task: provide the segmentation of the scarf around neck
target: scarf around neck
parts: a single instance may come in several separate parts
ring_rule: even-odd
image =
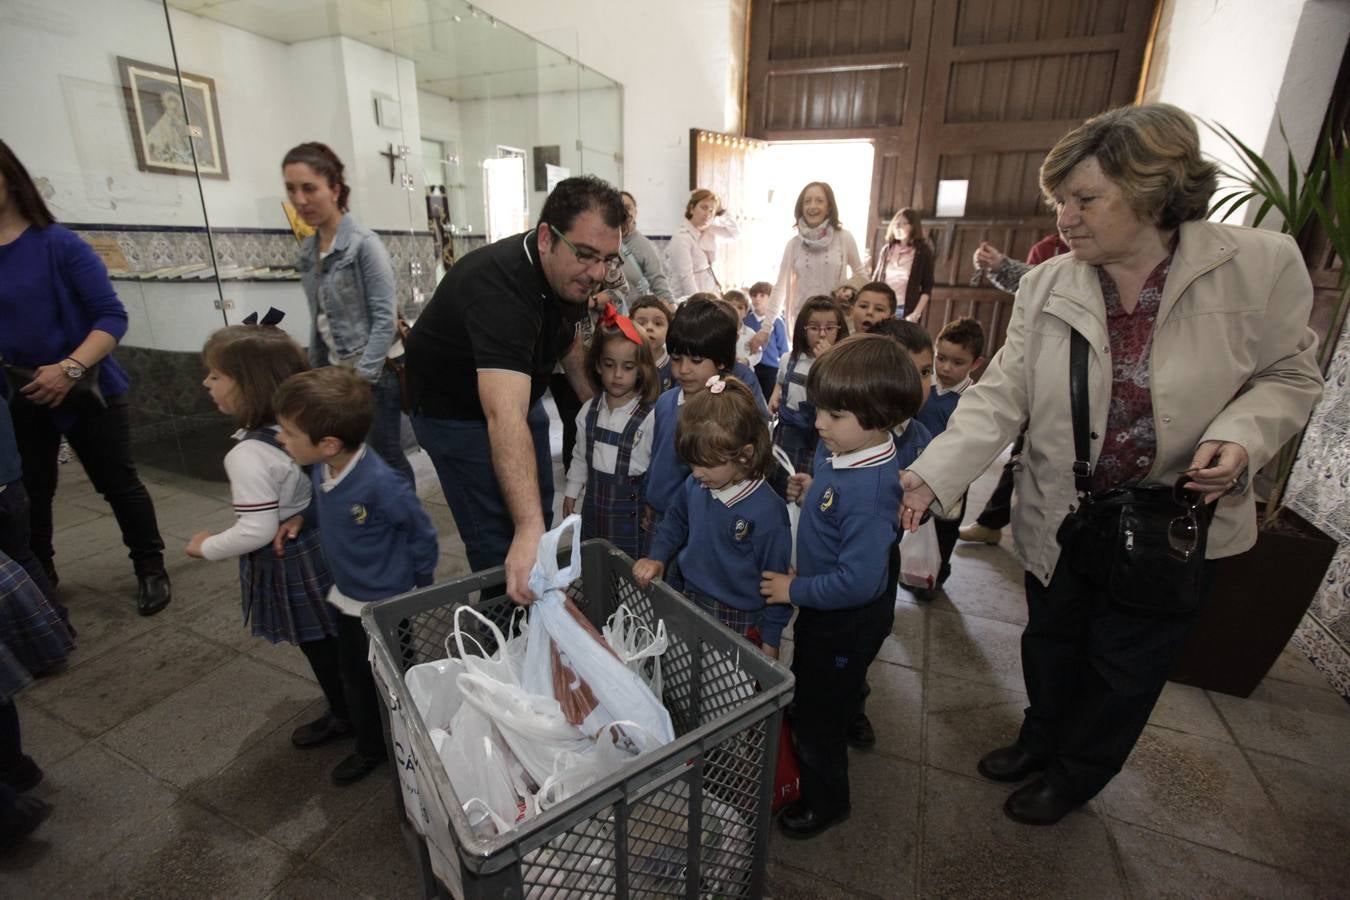
[[[799,219],[797,223],[797,230],[804,246],[811,250],[823,250],[831,243],[834,231],[833,225],[826,221],[817,226],[809,226],[804,219]]]

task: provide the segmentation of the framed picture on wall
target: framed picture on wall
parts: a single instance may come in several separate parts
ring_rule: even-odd
[[[139,169],[148,172],[189,176],[199,173],[203,177],[227,180],[228,174],[215,85],[212,78],[181,72],[181,90],[179,74],[171,69],[118,56],[118,62],[131,132]]]

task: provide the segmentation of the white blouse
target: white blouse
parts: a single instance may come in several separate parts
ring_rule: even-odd
[[[722,240],[733,240],[739,237],[739,225],[729,217],[724,215],[718,217],[701,232],[686,219],[671,239],[667,247],[667,273],[671,292],[676,299],[683,299],[696,292],[710,292],[720,296],[722,291],[713,269],[716,258],[717,241]]]
[[[797,310],[806,299],[819,294],[832,295],[835,289],[862,270],[861,258],[854,238],[847,230],[840,228],[835,230],[828,245],[819,249],[810,249],[804,246],[800,235],[794,235],[786,244],[777,280],[770,299],[771,311],[762,319],[771,326],[776,317],[781,311],[790,334],[794,326],[793,318]]]

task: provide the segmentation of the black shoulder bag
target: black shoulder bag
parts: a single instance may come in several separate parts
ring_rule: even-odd
[[[1092,492],[1089,431],[1088,366],[1089,344],[1077,330],[1071,331],[1070,362],[1070,392],[1076,461],[1072,467],[1080,503],[1065,519],[1056,533],[1071,570],[1107,591],[1113,605],[1135,614],[1153,616],[1185,616],[1195,611],[1203,600],[1201,589],[1208,527],[1213,510],[1200,496],[1183,488],[1188,476],[1181,476],[1173,487],[1151,486],[1122,487]]]

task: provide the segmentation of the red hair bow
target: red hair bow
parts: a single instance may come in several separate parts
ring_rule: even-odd
[[[629,318],[618,313],[616,307],[611,303],[606,303],[600,317],[600,323],[605,326],[617,328],[629,339],[640,346],[645,342]]]

